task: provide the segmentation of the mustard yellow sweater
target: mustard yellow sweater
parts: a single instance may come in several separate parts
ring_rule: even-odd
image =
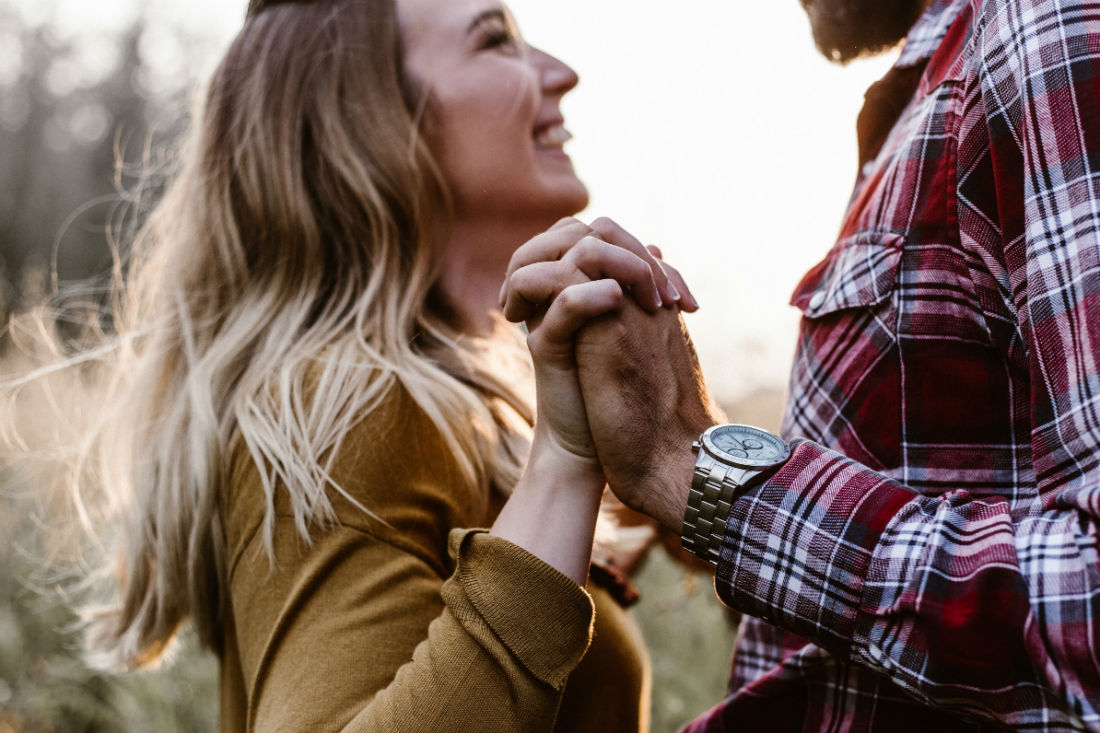
[[[588,592],[517,546],[485,533],[457,528],[490,526],[501,502],[460,489],[459,470],[437,430],[403,389],[395,389],[383,404],[348,436],[336,463],[335,479],[379,519],[373,519],[333,492],[339,527],[314,531],[311,544],[301,541],[284,496],[277,501],[274,570],[269,563],[262,541],[264,497],[257,471],[243,451],[235,463],[225,507],[231,604],[221,665],[221,731],[395,731],[485,733],[512,731],[624,732],[648,729],[649,669],[639,632],[626,612],[603,590],[591,586]]]

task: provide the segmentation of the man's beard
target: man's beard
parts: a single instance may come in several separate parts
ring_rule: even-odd
[[[860,56],[875,54],[893,47],[906,36],[927,5],[929,0],[800,0],[809,17],[816,45],[827,58],[838,63],[845,63]]]

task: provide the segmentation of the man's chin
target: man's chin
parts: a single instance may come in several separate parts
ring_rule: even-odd
[[[809,17],[815,42],[820,51],[831,61],[843,64],[856,58],[880,53],[896,46],[907,34],[928,4],[928,0],[800,0]]]

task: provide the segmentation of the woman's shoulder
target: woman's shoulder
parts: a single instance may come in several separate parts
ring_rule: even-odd
[[[362,533],[370,539],[388,542],[434,558],[446,558],[447,533],[455,527],[479,526],[487,522],[488,491],[473,487],[443,433],[400,382],[396,382],[379,401],[358,420],[333,450],[330,471],[331,482],[326,494],[333,507],[337,526]],[[227,523],[231,553],[257,531],[264,518],[267,502],[259,469],[249,450],[241,443],[233,451],[228,483]],[[287,486],[276,483],[276,512],[278,520],[276,531],[296,531]]]
[[[420,406],[405,387],[397,382],[387,393],[383,400],[350,430],[337,451],[332,471],[335,482],[346,490],[349,495],[390,521],[406,518],[408,511],[433,506],[435,516],[466,517],[470,522],[483,518],[474,511],[482,507],[488,490],[472,487],[460,460],[441,429]],[[354,523],[363,512],[338,511],[342,520]]]

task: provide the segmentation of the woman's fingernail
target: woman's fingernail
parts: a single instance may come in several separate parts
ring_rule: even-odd
[[[667,285],[670,292],[671,299],[676,303],[680,303],[682,299],[681,295],[675,286],[671,282]]]

